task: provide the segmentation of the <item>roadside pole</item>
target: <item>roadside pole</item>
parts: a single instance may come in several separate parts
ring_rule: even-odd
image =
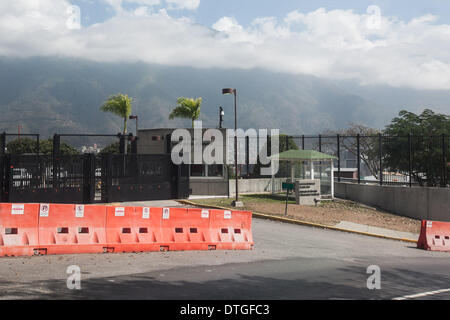
[[[287,216],[288,210],[288,206],[289,192],[290,190],[294,190],[294,183],[290,183],[286,181],[282,183],[282,188],[283,190],[286,189],[286,194],[285,211],[285,216]]]
[[[288,210],[288,202],[289,190],[287,187],[286,192],[286,197],[285,212],[285,216],[287,216]]]

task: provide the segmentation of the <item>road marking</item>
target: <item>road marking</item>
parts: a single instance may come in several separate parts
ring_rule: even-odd
[[[439,294],[443,293],[450,292],[450,289],[444,289],[440,290],[432,291],[410,295],[399,297],[392,299],[393,300],[403,300],[419,298],[427,296]]]

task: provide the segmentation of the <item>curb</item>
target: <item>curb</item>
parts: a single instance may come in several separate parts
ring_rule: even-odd
[[[368,236],[385,239],[405,242],[417,244],[417,240],[410,239],[404,238],[399,238],[364,232],[347,229],[330,226],[308,222],[284,217],[274,216],[265,214],[257,213],[253,213],[252,215],[257,218],[264,219],[293,224],[312,227],[337,231],[350,233]],[[225,210],[230,210],[230,208],[223,207],[211,205],[203,205],[197,204],[188,200],[175,200],[178,202],[186,205],[190,205],[198,207]]]

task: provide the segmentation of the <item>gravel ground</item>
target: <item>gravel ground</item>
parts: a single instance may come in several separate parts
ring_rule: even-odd
[[[395,215],[349,201],[338,199],[332,202],[324,202],[316,207],[296,205],[294,202],[290,201],[288,207],[288,217],[298,219],[309,222],[332,226],[336,225],[342,221],[346,221],[361,224],[405,232],[416,233],[420,233],[420,221],[405,217]],[[285,205],[284,201],[275,199],[270,196],[254,195],[256,196],[243,196],[242,199],[246,210],[260,213],[276,215],[284,215],[285,209]],[[199,204],[210,205],[229,206],[231,199],[205,199],[203,200],[194,200],[192,201]]]

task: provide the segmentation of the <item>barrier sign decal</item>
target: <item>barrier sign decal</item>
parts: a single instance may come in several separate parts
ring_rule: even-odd
[[[24,204],[12,204],[11,213],[13,215],[23,215],[24,213]]]
[[[84,216],[84,205],[76,205],[75,213],[75,217],[79,218],[83,218]]]
[[[40,217],[48,217],[49,215],[49,210],[50,204],[40,204]]]
[[[143,207],[143,211],[142,216],[143,219],[149,219],[150,217],[150,208],[148,207]]]
[[[125,216],[125,208],[123,207],[116,207],[115,210],[115,216]]]
[[[170,217],[170,209],[168,208],[163,208],[163,219],[169,219]]]
[[[209,218],[209,210],[202,210],[201,215],[202,218]]]

